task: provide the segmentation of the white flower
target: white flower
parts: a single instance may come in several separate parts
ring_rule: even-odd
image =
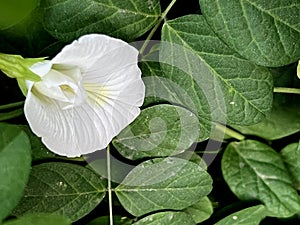
[[[120,40],[103,35],[92,34],[83,36],[78,40],[63,48],[61,52],[50,61],[34,64],[30,69],[41,77],[43,81],[35,82],[27,81],[28,91],[24,107],[25,115],[32,130],[37,136],[41,137],[43,142],[49,149],[58,154],[70,157],[75,157],[105,148],[116,135],[139,115],[141,106],[144,98],[145,89],[140,70],[137,65],[138,52],[135,48]]]

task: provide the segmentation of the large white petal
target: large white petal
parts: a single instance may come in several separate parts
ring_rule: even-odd
[[[37,136],[41,137],[44,144],[52,151],[60,155],[71,157],[77,157],[81,155],[90,153],[105,148],[115,135],[114,128],[115,127],[110,124],[114,122],[109,114],[108,116],[105,109],[101,108],[95,111],[95,108],[87,104],[76,107],[70,109],[62,110],[57,101],[43,96],[37,96],[30,92],[29,92],[26,99],[24,109],[25,115],[32,130]]]
[[[105,105],[100,105],[94,101],[68,109],[62,110],[59,103],[55,100],[41,95],[37,96],[30,92],[29,92],[26,99],[24,109],[25,115],[32,130],[37,136],[41,137],[44,144],[51,150],[57,154],[70,157],[76,157],[96,151],[105,148],[117,134],[137,117],[140,112],[139,108],[135,106],[131,106],[126,103],[108,99]]]
[[[56,69],[64,68],[64,65],[68,65],[64,70],[69,72],[68,67],[73,65],[80,68],[83,83],[85,90],[88,95],[87,101],[73,107],[62,109],[59,99],[50,98],[30,90],[25,101],[25,115],[34,133],[42,138],[42,140],[49,149],[58,154],[70,157],[74,157],[93,152],[105,148],[109,143],[117,134],[137,117],[140,112],[139,106],[143,103],[145,88],[141,78],[141,72],[137,65],[138,52],[135,48],[120,40],[103,35],[95,35],[82,36],[78,41],[74,41],[71,45],[65,47],[52,61],[53,65],[57,67]],[[65,74],[77,81],[78,77],[71,74]]]
[[[105,35],[97,34],[89,34],[81,37],[65,47],[62,50],[56,57],[52,59],[52,64],[64,64],[75,65],[81,68],[82,72],[85,73],[101,70],[101,74],[97,74],[97,76],[105,76],[113,71],[123,67],[129,64],[136,63],[137,59],[138,51],[127,43],[119,39],[116,39]]]

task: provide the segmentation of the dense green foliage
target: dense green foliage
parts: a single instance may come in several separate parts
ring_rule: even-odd
[[[66,45],[84,34],[95,33],[106,34],[132,43],[141,52],[139,65],[146,88],[146,96],[141,113],[136,120],[115,137],[107,149],[79,158],[65,158],[51,153],[31,131],[22,112],[24,98],[15,81],[1,73],[0,80],[1,99],[0,112],[0,221],[5,225],[66,225],[71,224],[106,225],[113,220],[115,225],[197,225],[259,225],[300,223],[300,142],[300,81],[295,70],[300,59],[300,0],[188,0],[37,0],[0,2],[0,52],[34,58],[55,56]]]

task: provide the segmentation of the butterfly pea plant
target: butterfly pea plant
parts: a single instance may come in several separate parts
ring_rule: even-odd
[[[300,222],[300,135],[300,70],[300,1],[218,0],[51,0],[0,1],[0,68],[1,72],[0,139],[0,223],[4,225],[53,225],[83,224],[90,225],[154,225],[194,225],[291,224]]]

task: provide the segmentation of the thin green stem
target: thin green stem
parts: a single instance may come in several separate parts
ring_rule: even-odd
[[[245,138],[245,136],[225,126],[217,123],[216,122],[215,127],[216,129],[221,131],[225,133],[223,134],[225,134],[240,141],[244,140]]]
[[[107,150],[107,173],[108,185],[107,189],[108,188],[109,207],[109,211],[110,225],[113,225],[113,211],[112,207],[113,203],[112,199],[112,195],[111,178],[111,170],[110,153],[110,145],[108,145]]]
[[[18,102],[10,103],[5,105],[1,105],[0,108],[0,110],[3,110],[13,108],[20,106],[24,104],[24,101],[20,101]]]
[[[139,52],[140,52],[141,56],[143,54],[151,39],[156,31],[159,27],[161,23],[161,22],[165,20],[168,13],[176,2],[178,0],[172,0],[172,1],[168,6],[164,12],[163,12],[161,16],[158,20],[156,24],[151,31],[147,37],[141,48]]]
[[[274,87],[273,92],[277,93],[281,93],[294,94],[300,94],[300,89],[295,88],[281,87]]]
[[[23,115],[23,108],[21,108],[5,113],[0,113],[0,121],[4,121],[6,120],[15,118],[20,116]]]

